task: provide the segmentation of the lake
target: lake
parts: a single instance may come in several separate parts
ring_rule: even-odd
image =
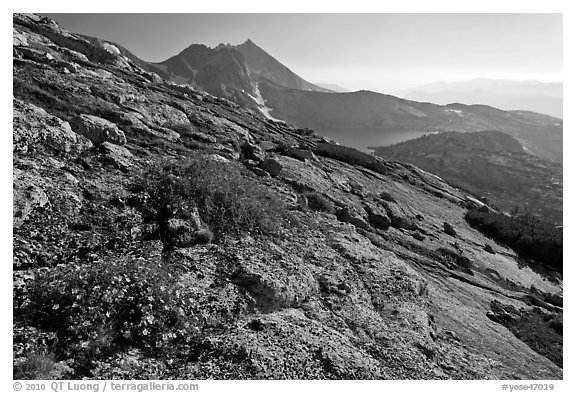
[[[423,131],[412,131],[406,130],[398,131],[394,131],[379,129],[316,129],[315,131],[320,135],[325,136],[338,142],[343,145],[355,148],[362,151],[367,152],[371,151],[367,146],[386,146],[417,138],[428,133]]]

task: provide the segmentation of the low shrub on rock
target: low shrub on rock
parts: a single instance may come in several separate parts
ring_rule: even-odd
[[[335,214],[335,209],[333,203],[327,198],[323,195],[319,193],[315,192],[309,192],[304,194],[306,198],[308,206],[312,210],[324,212],[331,214]]]
[[[548,266],[559,272],[563,272],[563,233],[561,228],[528,214],[513,216],[477,209],[467,211],[465,218],[470,225],[486,235],[514,249],[518,254]]]
[[[293,222],[286,206],[277,195],[254,179],[246,168],[234,162],[225,162],[213,160],[208,157],[201,156],[197,158],[169,164],[146,173],[144,187],[150,195],[147,208],[149,217],[157,220],[161,229],[161,238],[168,235],[161,228],[171,218],[192,219],[191,214],[197,209],[201,218],[209,228],[201,237],[202,241],[212,237],[208,231],[213,230],[216,236],[223,235],[239,235],[247,233],[258,234],[277,234],[282,226]]]
[[[353,165],[357,165],[374,171],[381,174],[386,174],[389,172],[385,165],[380,160],[374,156],[349,147],[328,143],[318,143],[313,151],[315,154],[331,158]]]
[[[178,274],[168,265],[164,265],[159,258],[128,258],[122,259],[113,258],[89,265],[77,266],[68,265],[59,267],[39,276],[29,285],[27,301],[20,314],[31,325],[43,331],[55,332],[58,344],[55,353],[60,358],[74,358],[77,375],[85,375],[96,360],[105,358],[123,347],[135,347],[157,356],[176,356],[175,350],[182,353],[193,344],[199,332],[193,296],[188,294],[188,289],[178,283]]]

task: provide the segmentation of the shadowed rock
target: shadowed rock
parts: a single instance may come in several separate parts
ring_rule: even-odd
[[[84,136],[94,143],[97,144],[108,142],[118,145],[122,145],[126,143],[126,138],[123,132],[113,123],[109,121],[93,115],[82,114],[74,118],[71,122],[72,129],[77,133]]]

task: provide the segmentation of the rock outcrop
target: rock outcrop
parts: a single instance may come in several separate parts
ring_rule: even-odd
[[[74,131],[79,134],[84,136],[94,143],[99,144],[106,142],[118,145],[122,145],[126,143],[126,138],[123,132],[113,123],[93,115],[81,114],[83,115],[78,116],[73,119],[71,124]]]

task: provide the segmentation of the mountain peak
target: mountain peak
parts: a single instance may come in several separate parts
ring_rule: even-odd
[[[254,48],[261,49],[258,45],[253,42],[250,38],[248,38],[241,44],[236,46],[236,48],[240,47],[249,48]]]

